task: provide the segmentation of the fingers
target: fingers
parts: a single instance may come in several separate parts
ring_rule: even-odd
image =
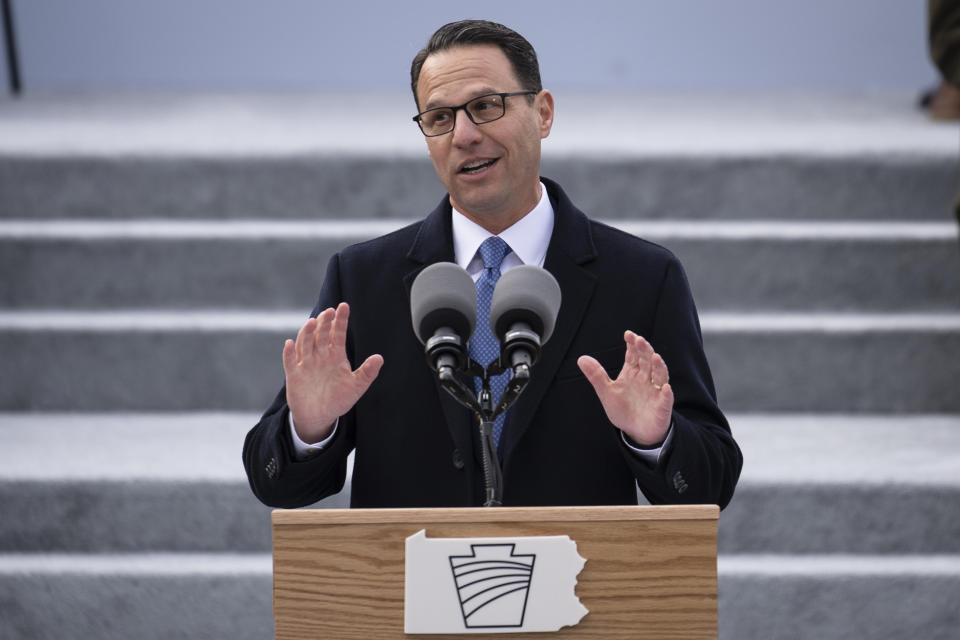
[[[635,339],[639,337],[631,331],[627,330],[624,334],[624,340],[626,344],[626,353],[624,361],[625,367],[639,367],[640,350],[637,345]]]
[[[671,385],[668,383],[664,383],[661,390],[660,394],[660,398],[662,403],[669,407],[669,410],[672,411],[674,401],[674,397]]]
[[[642,337],[628,330],[624,334],[624,338],[627,348],[625,359],[625,365],[635,367],[641,369],[645,369],[648,365],[650,359],[655,353],[651,345]]]
[[[314,318],[308,319],[298,332],[295,345],[296,361],[302,362],[313,357],[318,349],[331,345],[342,348],[345,344],[347,323],[349,316],[349,305],[341,302],[336,309],[332,308],[325,309]]]
[[[342,302],[337,307],[332,321],[332,325],[330,333],[330,344],[337,349],[345,348],[346,338],[350,309],[348,303]]]
[[[290,373],[296,365],[309,361],[325,349],[330,348],[344,352],[350,311],[349,303],[342,302],[335,308],[326,308],[315,317],[309,318],[300,329],[295,340],[287,340],[284,345],[283,354],[283,365],[286,373]],[[356,371],[367,386],[376,378],[383,363],[382,356],[376,355],[368,358]],[[326,353],[323,357],[336,354]]]
[[[625,358],[625,365],[632,366],[635,370],[636,375],[647,380],[658,389],[669,381],[669,373],[665,362],[661,356],[657,353],[646,339],[630,331],[625,331],[624,338],[628,348]]]
[[[298,332],[296,340],[296,354],[298,362],[302,362],[308,352],[312,351],[312,347],[314,339],[314,334],[317,323],[316,318],[309,318]]]
[[[669,378],[669,373],[666,364],[661,356],[655,353],[651,359],[650,372],[650,381],[656,388],[662,388],[667,385]]]
[[[317,325],[311,345],[311,350],[314,351],[326,347],[330,342],[330,337],[336,313],[333,308],[327,308],[317,316]]]
[[[611,380],[600,363],[590,356],[581,356],[576,362],[595,390],[610,423],[624,431],[635,441],[642,444],[652,444],[663,441],[670,424],[674,400],[673,390],[669,383],[669,375],[666,363],[645,339],[630,331],[623,333],[626,346],[624,366],[616,380]]]
[[[376,378],[379,373],[384,361],[382,355],[375,354],[368,357],[357,369],[354,373],[357,379],[360,383],[364,392]]]
[[[594,388],[599,397],[604,390],[606,386],[612,382],[602,365],[593,357],[584,355],[577,359],[577,365]]]
[[[282,359],[285,376],[289,378],[297,363],[297,353],[296,344],[292,339],[287,339],[284,344],[282,355]]]

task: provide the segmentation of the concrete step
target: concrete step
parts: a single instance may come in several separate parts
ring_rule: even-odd
[[[177,92],[31,92],[21,98],[4,102],[0,115],[0,155],[12,157],[112,157],[273,158],[296,155],[425,159],[424,138],[410,118],[413,105],[406,87],[398,91],[234,92],[225,93]],[[915,104],[915,91],[849,94],[818,92],[659,92],[577,90],[572,88],[556,93],[557,112],[551,134],[544,142],[545,156],[605,158],[710,157],[897,157],[936,158],[956,163],[956,123],[931,121]],[[364,119],[364,128],[344,126],[344,115]]]
[[[5,356],[0,366],[0,410],[48,411],[155,410],[169,411],[263,409],[283,382],[279,355],[284,340],[295,335],[307,312],[168,311],[90,312],[17,312],[0,312],[0,350]],[[703,313],[701,317],[705,344],[722,407],[729,411],[900,412],[915,413],[960,412],[960,399],[955,382],[960,376],[960,314],[763,314]],[[387,366],[424,366],[420,362]]]
[[[732,640],[753,639],[796,640],[812,638],[838,640],[857,638],[892,640],[915,638],[946,640],[955,637],[960,624],[960,556],[866,556],[852,555],[802,556],[721,556],[718,561],[719,585],[719,638]]]
[[[145,640],[174,637],[260,639],[272,636],[271,561],[269,554],[240,555],[216,554],[78,555],[0,554],[0,599],[5,615],[0,618],[0,635],[6,638],[115,639],[136,637]],[[960,619],[960,556],[720,556],[718,564],[719,636],[722,640],[751,640],[817,638],[825,640],[923,638],[933,640],[955,638]],[[400,620],[396,630],[384,630],[382,638],[403,637]]]
[[[95,218],[140,219],[167,218],[318,219],[419,218],[433,209],[445,193],[424,153],[409,157],[294,154],[256,157],[133,157],[13,156],[0,154],[0,218]],[[686,157],[681,154],[651,157],[545,157],[541,173],[560,182],[576,205],[593,217],[619,219],[724,220],[739,219],[806,220],[947,220],[958,193],[956,161],[937,155],[876,156],[856,153],[836,158],[813,154],[772,155],[761,150],[731,157],[720,155]]]
[[[422,136],[408,117],[412,106],[408,93],[342,93],[117,95],[113,94],[31,95],[0,108],[0,218],[309,218],[364,219],[374,217],[418,218],[434,207],[444,193],[428,160]],[[956,126],[931,122],[915,107],[913,95],[645,94],[563,91],[557,97],[557,119],[543,150],[543,174],[561,181],[576,204],[597,218],[948,220],[957,192]],[[345,112],[356,118],[359,112],[365,123],[362,132],[342,125]]]
[[[11,309],[212,308],[276,309],[311,306],[322,281],[327,259],[340,248],[396,229],[408,220],[251,221],[168,219],[147,221],[111,220],[0,220],[0,272],[14,275],[0,283],[0,306]],[[703,310],[960,310],[960,245],[955,222],[820,222],[711,221],[683,222],[609,220],[614,226],[672,249],[684,263],[699,307]]]
[[[0,552],[261,552],[270,550],[269,510],[253,497],[241,468],[240,453],[244,435],[258,417],[252,413],[213,414],[0,414],[0,511],[11,516],[0,521]],[[719,549],[724,554],[960,554],[960,415],[894,417],[888,416],[731,414],[730,423],[744,453],[745,465],[735,498],[720,518]],[[344,491],[314,506],[318,508],[349,506],[349,484]]]
[[[960,543],[960,414],[932,416],[734,414],[728,419],[744,454],[744,467],[735,498],[721,516],[719,543],[722,553],[816,554],[820,553],[915,554],[959,553]]]
[[[0,455],[0,503],[4,513],[19,514],[0,523],[0,550],[34,551],[265,551],[271,547],[269,508],[259,502],[248,487],[241,460],[242,439],[258,419],[257,413],[141,414],[7,414],[0,414],[0,441],[6,443]],[[349,489],[316,505],[320,507],[349,507]]]
[[[0,637],[13,639],[44,638],[75,640],[96,638],[100,640],[182,638],[213,640],[228,638],[259,640],[273,637],[272,598],[272,562],[269,554],[238,555],[229,554],[64,555],[60,554],[0,555]]]

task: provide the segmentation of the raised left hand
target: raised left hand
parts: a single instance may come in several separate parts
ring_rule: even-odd
[[[626,331],[624,337],[626,348],[624,366],[615,380],[611,380],[600,363],[592,356],[581,356],[577,362],[579,367],[593,387],[610,421],[640,446],[655,446],[664,442],[670,426],[674,398],[667,367],[663,359],[644,338],[630,331]]]

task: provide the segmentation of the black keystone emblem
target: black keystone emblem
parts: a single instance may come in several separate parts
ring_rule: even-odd
[[[522,627],[536,554],[519,555],[514,553],[515,543],[505,544],[471,544],[471,555],[449,557],[465,627],[470,628]]]

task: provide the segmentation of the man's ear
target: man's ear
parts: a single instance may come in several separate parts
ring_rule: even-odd
[[[547,138],[552,128],[555,107],[554,100],[552,93],[547,90],[543,90],[535,97],[535,107],[538,113],[540,121],[540,132],[541,138]]]

